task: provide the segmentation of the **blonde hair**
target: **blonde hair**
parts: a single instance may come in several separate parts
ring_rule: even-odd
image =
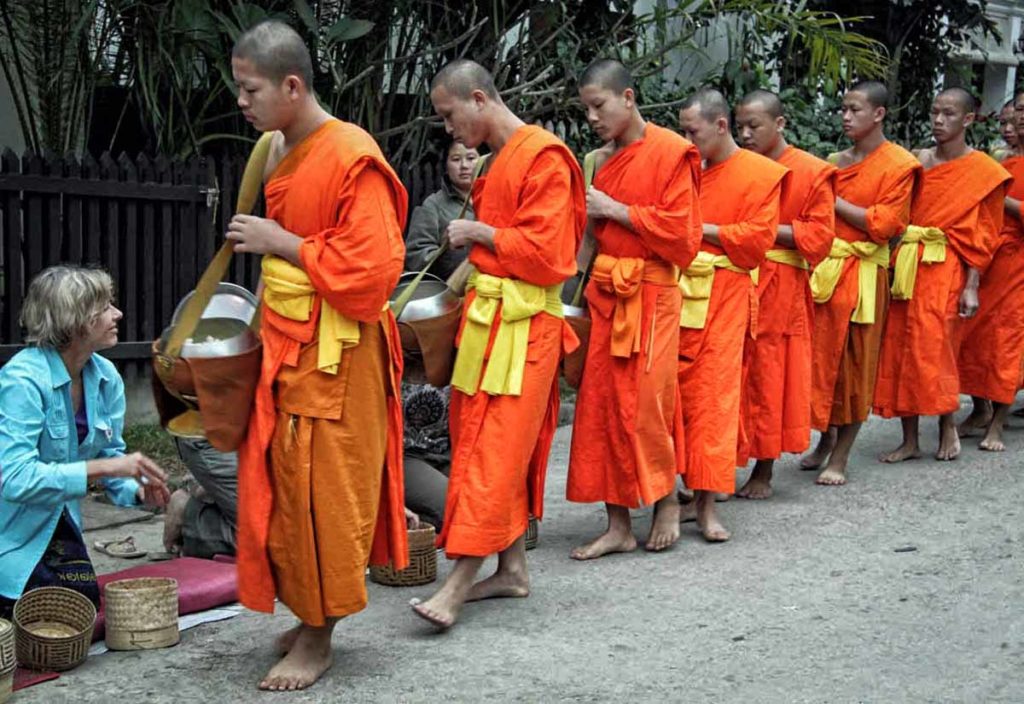
[[[31,282],[20,315],[21,325],[27,329],[26,342],[42,347],[51,347],[59,351],[66,349],[76,337],[83,335],[97,315],[102,312],[113,299],[113,282],[109,274],[101,269],[60,265],[42,270]]]

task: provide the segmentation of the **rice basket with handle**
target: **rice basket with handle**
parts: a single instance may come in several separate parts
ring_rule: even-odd
[[[16,602],[13,613],[15,631],[17,660],[22,667],[45,671],[64,671],[72,669],[83,662],[87,656],[96,618],[96,609],[92,602],[79,592],[61,587],[41,587],[25,593]]]
[[[108,647],[113,650],[138,650],[164,648],[177,644],[180,639],[178,624],[178,582],[171,578],[137,578],[114,581],[107,584],[104,590],[106,621],[105,640]]]

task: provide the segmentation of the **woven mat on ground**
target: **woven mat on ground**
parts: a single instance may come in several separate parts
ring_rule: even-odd
[[[41,672],[18,667],[15,671],[13,682],[13,691],[17,691],[44,682],[56,679],[60,676],[57,672]]]

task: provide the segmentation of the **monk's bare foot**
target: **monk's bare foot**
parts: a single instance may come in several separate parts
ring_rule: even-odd
[[[685,523],[697,521],[697,508],[695,500],[690,502],[681,504],[680,508],[679,523]]]
[[[461,604],[445,597],[444,592],[440,591],[425,603],[415,598],[410,601],[410,605],[415,614],[427,621],[440,630],[446,630],[452,627],[457,620],[461,608]]]
[[[670,493],[669,495],[656,502],[654,517],[652,521],[651,531],[645,546],[646,550],[656,552],[663,551],[675,544],[680,536],[680,506],[674,494]]]
[[[529,596],[530,586],[528,574],[524,571],[500,570],[489,577],[474,584],[466,598],[466,602],[495,598],[524,598]]]
[[[714,543],[727,542],[731,537],[731,533],[726,529],[717,516],[713,492],[702,491],[698,493],[697,506],[697,526],[706,541]]]
[[[828,466],[818,476],[815,481],[815,484],[827,486],[838,486],[845,485],[847,480],[845,474],[845,470],[836,467]]]
[[[302,629],[302,624],[300,623],[280,635],[275,642],[275,648],[278,654],[282,656],[286,655],[292,648]]]
[[[799,465],[802,470],[808,471],[817,470],[827,462],[836,444],[836,434],[831,427],[828,431],[822,432],[817,445],[813,451],[801,458]]]
[[[957,432],[960,437],[969,437],[987,428],[992,421],[993,413],[993,408],[990,401],[982,399],[976,399],[974,403],[972,411],[967,418],[962,421],[957,428]]]
[[[883,454],[879,456],[879,461],[886,463],[896,463],[912,459],[917,459],[921,457],[920,447],[917,443],[909,444],[905,442],[894,450]]]
[[[753,499],[757,500],[770,498],[773,494],[771,483],[774,462],[771,460],[758,460],[755,464],[754,468],[747,482],[736,494],[739,498]]]
[[[259,689],[273,691],[291,691],[304,689],[316,682],[333,663],[333,655],[331,647],[331,627],[317,628],[302,626],[290,650],[269,672],[259,684]]]
[[[770,498],[774,493],[769,480],[758,478],[752,475],[743,487],[738,491],[736,495],[741,498],[758,500]]]
[[[185,510],[190,498],[189,493],[183,489],[178,489],[171,496],[165,509],[163,539],[164,548],[168,552],[178,552],[182,543],[182,532]]]
[[[1002,439],[1002,431],[994,431],[990,428],[985,437],[979,443],[979,448],[986,451],[995,452],[1003,452],[1006,448],[1005,444]]]
[[[591,542],[574,548],[570,554],[571,559],[583,561],[595,559],[608,554],[630,552],[636,550],[637,542],[631,531],[619,531],[610,529]]]
[[[939,447],[934,458],[941,461],[951,461],[957,458],[961,451],[961,443],[954,424],[950,421],[947,421],[947,416],[943,416],[940,420],[940,430]]]

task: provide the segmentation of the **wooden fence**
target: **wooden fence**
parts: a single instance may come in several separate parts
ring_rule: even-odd
[[[113,275],[119,304],[124,313],[119,344],[104,354],[119,361],[126,370],[146,367],[151,345],[170,321],[175,305],[191,290],[221,242],[232,214],[245,158],[224,159],[217,163],[207,158],[173,159],[103,155],[99,158],[29,154],[19,157],[9,149],[0,154],[0,356],[0,365],[23,346],[19,317],[28,281],[43,268],[59,263],[98,264]],[[444,166],[441,158],[431,163],[398,166],[397,172],[409,192],[410,211],[441,186]],[[258,276],[258,258],[249,256],[235,257],[227,279],[254,291]],[[577,123],[547,123],[542,125],[565,140],[578,141],[581,127]]]
[[[189,292],[221,243],[233,210],[245,158],[228,159],[216,164],[205,158],[178,160],[103,156],[99,159],[27,154],[21,158],[7,149],[0,157],[0,364],[23,346],[19,316],[28,281],[43,268],[63,262],[97,264],[109,270],[116,284],[118,302],[124,313],[119,345],[105,354],[120,361],[148,359],[151,343],[169,322],[176,304]],[[441,165],[436,163],[398,169],[410,193],[410,209],[441,185]],[[258,258],[241,256],[234,258],[228,279],[254,290],[258,275]]]

